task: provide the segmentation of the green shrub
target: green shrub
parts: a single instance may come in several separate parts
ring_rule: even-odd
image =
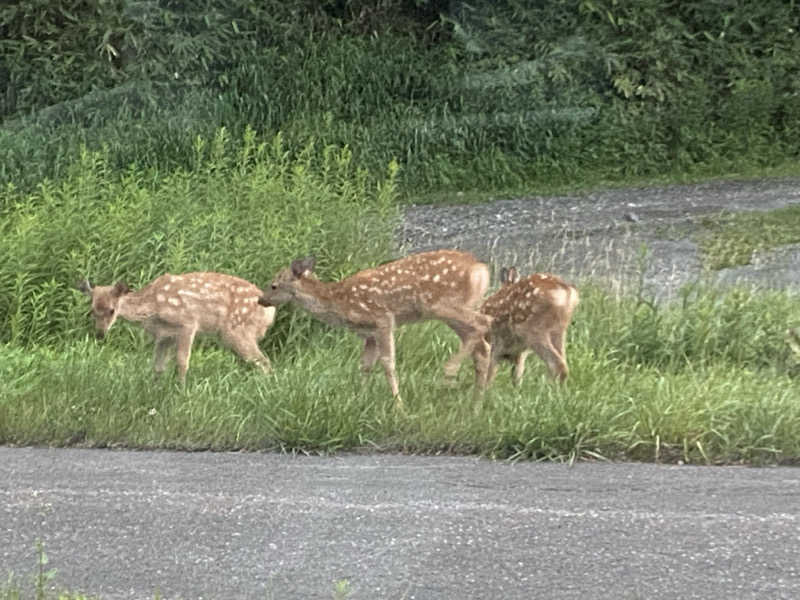
[[[387,256],[393,223],[396,167],[392,163],[386,176],[378,181],[353,165],[351,152],[346,148],[308,146],[295,158],[290,158],[279,135],[269,143],[259,142],[250,130],[236,151],[232,150],[226,131],[221,128],[212,140],[196,139],[191,167],[162,175],[133,165],[121,173],[110,168],[104,154],[84,150],[61,182],[45,181],[32,193],[19,194],[9,185],[0,196],[0,340],[25,345],[50,343],[74,336],[86,327],[85,300],[70,290],[81,276],[103,284],[122,279],[136,287],[167,271],[210,270],[228,272],[262,285],[293,258],[312,252],[318,256],[322,274],[351,272]]]

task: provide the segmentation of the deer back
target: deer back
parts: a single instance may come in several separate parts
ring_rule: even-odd
[[[443,305],[476,308],[488,287],[489,275],[488,267],[466,252],[448,250],[414,254],[355,274],[338,283],[332,293],[333,298],[340,304],[351,310],[373,313],[391,312],[398,324],[421,319],[435,312],[437,306]]]
[[[274,318],[275,308],[259,306],[257,302],[261,292],[255,285],[243,279],[226,274],[211,272],[193,272],[179,275],[164,274],[126,299],[126,312],[135,319],[148,321],[151,328],[162,325],[195,327],[202,332],[234,332],[239,329],[252,330],[262,336]]]
[[[495,325],[518,326],[532,320],[536,326],[567,325],[578,302],[578,293],[576,288],[555,275],[544,273],[537,273],[522,279],[506,283],[496,292],[486,300],[480,311],[492,317]]]
[[[313,274],[314,261],[311,257],[293,261],[292,266],[279,272],[259,302],[266,306],[292,301],[313,313],[319,318],[332,324],[353,327],[370,327],[389,318],[396,324],[423,319],[435,314],[440,305],[476,308],[488,287],[489,277],[488,267],[469,253],[453,250],[441,250],[410,255],[357,273],[338,282],[327,283],[319,281]]]

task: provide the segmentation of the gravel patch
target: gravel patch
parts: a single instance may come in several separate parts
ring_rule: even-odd
[[[647,188],[606,190],[573,196],[535,196],[492,201],[487,203],[443,206],[413,205],[406,208],[398,234],[399,254],[448,247],[465,249],[490,262],[497,272],[501,266],[513,264],[525,271],[541,270],[552,271],[576,281],[592,280],[617,291],[633,290],[641,281],[647,292],[657,300],[670,299],[685,284],[703,279],[724,284],[752,285],[757,287],[800,290],[800,245],[784,247],[755,255],[752,264],[711,273],[704,272],[694,235],[703,229],[703,222],[733,212],[773,210],[800,203],[800,179],[788,178],[751,181],[731,181]]]

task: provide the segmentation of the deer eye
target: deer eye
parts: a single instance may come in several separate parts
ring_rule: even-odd
[[[277,284],[273,283],[272,285],[271,283],[271,289],[273,290],[277,290],[278,287]]]

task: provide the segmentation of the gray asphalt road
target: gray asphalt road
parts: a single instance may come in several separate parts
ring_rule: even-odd
[[[362,456],[294,457],[270,454],[230,454],[0,448],[0,578],[11,570],[24,577],[35,571],[35,540],[43,540],[59,586],[112,598],[152,598],[156,590],[165,598],[333,598],[335,582],[347,580],[351,599],[716,598],[800,599],[800,470],[789,468],[723,468],[629,464],[510,464],[463,457]]]

